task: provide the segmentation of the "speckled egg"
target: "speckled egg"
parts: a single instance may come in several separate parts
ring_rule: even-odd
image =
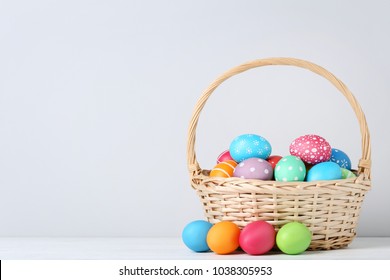
[[[329,162],[322,162],[315,165],[309,170],[306,177],[306,181],[328,180],[337,180],[342,178],[342,172],[340,166],[336,163],[328,161]]]
[[[253,179],[268,180],[272,179],[273,175],[273,169],[270,163],[267,161],[263,159],[257,158],[249,158],[239,163],[236,167],[234,171],[233,176],[245,179]]]
[[[241,162],[246,159],[253,158],[257,158],[266,159],[270,156],[272,149],[270,143],[266,139],[261,136],[254,134],[244,134],[234,138],[229,147],[230,154],[233,159],[237,162]]]
[[[288,182],[293,181],[304,181],[306,174],[306,170],[304,162],[298,157],[293,155],[290,155],[283,157],[276,165],[274,172],[275,180],[278,181]]]
[[[331,154],[331,147],[329,143],[322,137],[317,135],[312,134],[308,134],[297,138],[290,144],[290,154],[296,156],[300,158],[305,162],[311,164],[316,164],[322,162],[329,161]]]
[[[331,154],[330,161],[337,163],[341,168],[345,168],[346,169],[351,170],[351,161],[347,154],[344,152],[338,149],[334,148],[331,149]]]

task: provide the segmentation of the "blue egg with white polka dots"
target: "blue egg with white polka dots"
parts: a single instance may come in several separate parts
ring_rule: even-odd
[[[337,163],[341,168],[345,168],[346,169],[351,170],[351,161],[347,154],[344,152],[338,149],[334,148],[332,148],[331,154],[330,161]]]
[[[266,139],[261,136],[254,134],[242,134],[234,139],[231,143],[229,149],[231,157],[238,163],[250,158],[256,158],[267,159],[270,155],[272,151],[271,145]]]

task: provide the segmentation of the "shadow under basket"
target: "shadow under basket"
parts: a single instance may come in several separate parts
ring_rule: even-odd
[[[288,222],[297,221],[306,225],[312,233],[312,241],[308,250],[325,250],[342,248],[348,246],[356,235],[356,229],[362,204],[365,196],[371,187],[370,169],[371,163],[370,137],[365,117],[360,106],[355,98],[343,83],[332,74],[323,68],[310,62],[293,58],[269,58],[256,60],[234,67],[223,74],[212,83],[205,91],[197,103],[191,119],[188,135],[187,150],[187,162],[192,187],[196,192],[202,203],[206,219],[213,224],[222,221],[232,221],[242,228],[250,222],[261,220],[267,221],[274,226],[276,230]],[[209,177],[210,170],[201,169],[196,159],[195,149],[195,133],[200,113],[209,97],[216,88],[230,77],[250,69],[270,65],[288,65],[308,69],[330,81],[346,98],[352,107],[359,122],[362,139],[362,157],[358,164],[357,177],[345,179],[324,181],[296,182],[265,181],[252,179]]]

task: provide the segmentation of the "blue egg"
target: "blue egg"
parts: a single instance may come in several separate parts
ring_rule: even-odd
[[[270,143],[264,138],[258,135],[252,134],[244,134],[235,138],[231,143],[229,149],[231,157],[238,163],[249,158],[257,158],[266,159],[270,156],[272,149]]]
[[[207,243],[207,235],[209,230],[212,226],[212,224],[206,221],[202,220],[196,220],[186,225],[182,232],[182,239],[185,245],[190,249],[196,252],[205,252],[210,250],[210,249]]]
[[[340,167],[337,163],[329,161],[328,162],[324,162],[314,165],[308,172],[306,178],[307,181],[328,180],[337,180],[342,178],[342,171]]]
[[[351,161],[347,154],[344,152],[338,149],[332,148],[331,157],[330,156],[330,161],[337,163],[341,168],[345,168],[346,169],[351,170]]]

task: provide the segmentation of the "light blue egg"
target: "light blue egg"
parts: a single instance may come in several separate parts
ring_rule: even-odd
[[[210,250],[210,249],[207,243],[207,235],[209,230],[212,226],[213,225],[209,222],[202,220],[196,220],[186,225],[182,232],[182,239],[185,245],[190,249],[196,252],[205,252]]]
[[[331,157],[330,156],[330,161],[337,163],[341,168],[345,168],[346,169],[351,170],[351,161],[347,154],[344,152],[338,149],[332,148]]]
[[[337,180],[342,178],[342,172],[340,167],[337,163],[329,161],[328,162],[324,162],[314,165],[308,172],[306,178],[307,181],[328,180]]]
[[[264,138],[258,135],[252,134],[244,134],[235,138],[231,143],[229,149],[231,157],[238,163],[246,159],[251,158],[257,158],[266,159],[271,155],[272,149],[270,143]]]

